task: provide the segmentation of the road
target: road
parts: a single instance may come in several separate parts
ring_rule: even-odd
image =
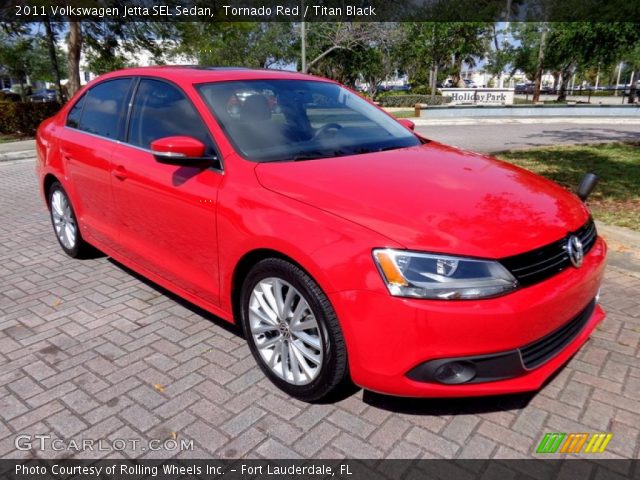
[[[545,432],[610,432],[614,435],[605,453],[597,458],[637,458],[640,454],[640,370],[637,365],[640,342],[640,280],[610,266],[602,290],[601,300],[609,316],[572,360],[537,393],[496,398],[448,400],[428,399],[400,399],[360,391],[335,403],[312,405],[293,400],[274,388],[257,367],[243,339],[225,323],[180,300],[105,257],[77,261],[66,257],[58,246],[37,190],[33,160],[0,163],[0,328],[0,457],[155,457],[208,458],[212,457],[313,458],[531,458]],[[84,439],[139,439],[144,447],[149,439],[194,439],[195,450],[143,451],[130,443],[120,452],[17,451],[14,443],[17,434],[43,434],[80,443]],[[516,472],[501,473],[505,478],[519,476]]]
[[[549,123],[534,124],[508,123],[468,125],[430,125],[416,126],[416,131],[431,139],[470,150],[482,153],[549,145],[640,140],[640,124],[608,124],[605,119],[601,124]]]

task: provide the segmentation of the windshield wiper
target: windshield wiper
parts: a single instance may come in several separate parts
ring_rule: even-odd
[[[290,160],[295,161],[309,160],[323,158],[332,158],[346,155],[347,153],[341,150],[330,152],[313,151],[305,152],[301,152],[295,155]]]
[[[307,152],[299,153],[292,157],[291,160],[293,161],[310,160],[314,159],[323,158],[325,155],[322,153],[317,151],[313,151],[311,152]]]
[[[404,147],[400,146],[394,145],[395,146],[390,146],[378,148],[361,148],[354,151],[354,152],[358,154],[362,154],[380,152],[386,151],[403,148]]]

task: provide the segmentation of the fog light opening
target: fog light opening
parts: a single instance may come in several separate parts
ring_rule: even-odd
[[[436,381],[445,384],[462,384],[471,381],[476,375],[476,368],[474,364],[470,362],[452,361],[454,362],[449,362],[442,365],[435,371],[434,377]]]
[[[598,289],[598,290],[595,297],[595,303],[598,304],[600,303],[600,289]]]

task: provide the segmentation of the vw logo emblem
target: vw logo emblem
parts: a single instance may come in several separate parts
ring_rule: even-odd
[[[573,235],[568,238],[566,249],[570,260],[573,266],[577,268],[581,266],[583,262],[584,254],[583,247],[582,243],[578,237]]]

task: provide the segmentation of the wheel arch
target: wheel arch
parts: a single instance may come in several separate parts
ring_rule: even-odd
[[[60,183],[59,179],[55,175],[51,173],[47,173],[43,180],[43,191],[46,203],[48,208],[50,208],[49,199],[49,192],[52,185],[56,182]]]
[[[315,281],[319,282],[302,264],[289,256],[277,250],[269,248],[258,248],[247,252],[243,255],[237,263],[232,274],[231,287],[231,303],[233,319],[235,324],[239,324],[241,287],[246,277],[252,268],[260,261],[269,258],[278,258],[286,261],[301,269]]]

